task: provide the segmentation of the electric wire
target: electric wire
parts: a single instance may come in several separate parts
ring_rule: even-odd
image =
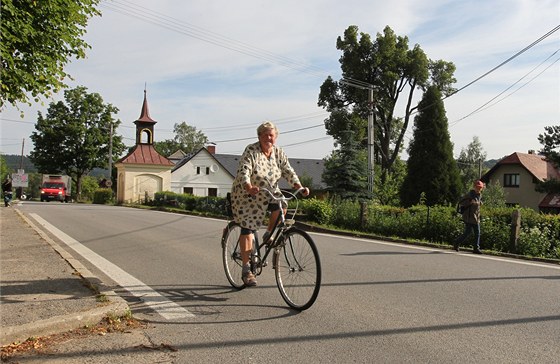
[[[512,92],[508,94],[494,103],[491,103],[519,83],[533,72],[545,62],[560,51],[560,49],[557,50],[537,66],[530,71],[514,83],[492,98],[468,114],[451,123],[450,122],[450,127],[455,125],[461,121],[477,113],[487,109],[491,107],[504,100],[527,85],[533,81],[555,64],[560,60],[560,58],[558,58],[536,75],[518,88]]]
[[[501,63],[469,83],[458,89],[449,95],[445,96],[442,100],[444,100],[448,98],[465,89],[503,66],[519,56],[545,39],[560,29],[560,25],[557,25],[552,29],[548,32],[536,40]]]
[[[121,0],[115,0],[109,1],[105,0],[99,4],[101,7],[127,16],[132,17],[175,32],[184,35],[227,49],[243,54],[315,76],[319,76],[324,77],[326,71],[316,66],[289,58],[233,39],[188,23],[134,3],[129,1]]]

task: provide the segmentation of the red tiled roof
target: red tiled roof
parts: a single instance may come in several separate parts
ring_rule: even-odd
[[[156,121],[151,118],[149,112],[148,104],[147,101],[146,90],[144,90],[144,98],[140,118],[136,121],[138,121],[146,123],[156,123]]]
[[[148,164],[153,165],[174,166],[174,164],[168,159],[159,154],[154,148],[153,145],[147,144],[137,144],[132,152],[127,155],[120,160],[119,163],[128,164]]]
[[[557,170],[552,163],[546,160],[544,156],[533,154],[528,154],[516,152],[499,161],[497,165],[510,164],[514,164],[523,166],[530,173],[536,178],[541,181],[549,179],[560,179],[560,171]]]

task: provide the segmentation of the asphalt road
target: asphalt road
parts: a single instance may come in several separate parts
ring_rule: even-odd
[[[144,333],[153,343],[166,343],[179,350],[173,354],[173,362],[331,362],[335,363],[406,362],[452,363],[457,362],[559,363],[560,354],[560,266],[485,256],[363,239],[311,233],[319,248],[323,269],[323,284],[318,299],[313,307],[301,314],[290,310],[283,301],[276,287],[272,270],[268,268],[258,277],[259,287],[240,291],[231,290],[223,271],[219,238],[226,221],[120,207],[56,203],[24,203],[20,209],[67,245],[69,251],[128,301],[135,316],[151,323]]]

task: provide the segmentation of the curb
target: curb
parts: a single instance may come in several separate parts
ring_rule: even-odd
[[[0,345],[6,345],[15,342],[21,342],[26,340],[31,337],[44,336],[68,331],[88,325],[96,324],[109,315],[122,316],[126,315],[130,313],[130,309],[126,301],[112,290],[107,287],[101,280],[92,273],[82,264],[38,227],[27,217],[23,213],[16,209],[17,214],[71,266],[87,284],[85,285],[91,289],[93,294],[103,296],[109,301],[106,303],[100,303],[100,306],[86,311],[61,315],[21,325],[9,327],[3,327],[0,336]],[[93,291],[98,289],[98,294]]]

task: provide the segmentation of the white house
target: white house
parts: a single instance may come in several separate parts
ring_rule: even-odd
[[[215,146],[207,146],[187,156],[177,163],[171,171],[171,191],[177,193],[188,193],[197,196],[210,196],[225,197],[227,193],[231,191],[232,184],[236,175],[240,157],[239,155],[219,154],[215,154]],[[290,158],[290,163],[300,178],[301,179],[308,178],[312,180],[312,189],[324,189],[325,185],[322,181],[321,177],[324,169],[324,160]],[[280,188],[287,189],[292,188],[282,179],[280,183]]]
[[[210,147],[200,149],[196,152],[188,155],[176,164],[171,172],[171,191],[177,193],[188,193],[197,196],[210,196],[225,197],[228,192],[230,192],[234,177],[231,172],[218,162],[213,153],[215,147],[209,146]]]

